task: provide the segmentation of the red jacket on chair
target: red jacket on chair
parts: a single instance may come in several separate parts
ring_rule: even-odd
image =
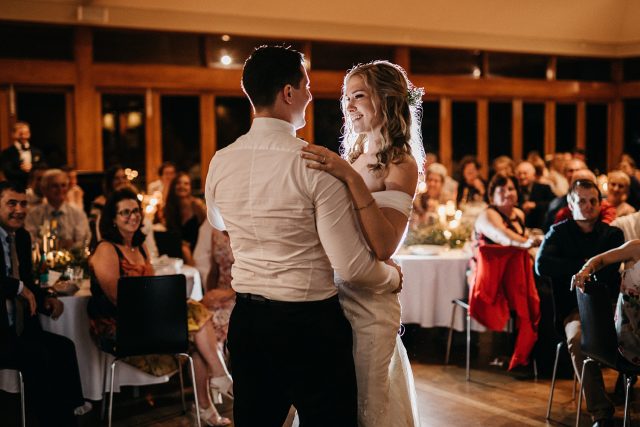
[[[540,318],[540,302],[534,280],[532,260],[527,250],[515,247],[490,244],[478,247],[477,267],[474,285],[470,288],[469,305],[470,316],[488,328],[497,331],[503,331],[510,316],[510,311],[516,311],[516,327],[518,334],[509,369],[519,365],[527,365],[530,353],[537,339],[537,331]]]

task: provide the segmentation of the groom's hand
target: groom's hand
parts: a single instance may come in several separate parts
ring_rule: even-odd
[[[387,260],[383,262],[393,267],[398,271],[400,278],[399,284],[398,287],[391,293],[398,293],[402,290],[403,282],[403,275],[401,269],[402,268],[390,259]]]

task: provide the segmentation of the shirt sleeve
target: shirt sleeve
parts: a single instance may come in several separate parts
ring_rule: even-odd
[[[316,226],[320,241],[336,273],[344,280],[355,286],[364,287],[378,294],[393,292],[399,285],[400,281],[399,273],[395,268],[377,260],[368,247],[358,226],[355,214],[352,209],[352,203],[346,187],[338,180],[325,172],[309,171],[318,174],[317,178],[312,185],[311,195],[315,206],[316,216]]]
[[[208,220],[213,227],[222,231],[226,230],[226,227],[219,209],[215,202],[214,196],[213,179],[214,181],[213,173],[215,166],[214,167],[215,155],[211,161],[209,167],[205,187],[205,196]]]

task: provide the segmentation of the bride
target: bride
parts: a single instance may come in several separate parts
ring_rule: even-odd
[[[345,75],[341,102],[345,121],[342,149],[345,159],[323,147],[310,145],[302,150],[301,156],[309,161],[307,167],[328,172],[347,184],[363,235],[379,260],[389,260],[401,242],[406,228],[417,183],[418,168],[424,156],[420,130],[421,102],[423,90],[412,85],[401,67],[386,61],[376,61],[356,66]],[[400,326],[400,305],[397,294],[374,294],[363,289],[350,286],[338,279],[340,303],[353,329],[353,346],[358,392],[358,422],[360,427],[414,426],[419,425],[412,374],[406,351],[397,333]]]

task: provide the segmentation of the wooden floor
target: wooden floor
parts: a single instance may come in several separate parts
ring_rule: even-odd
[[[422,426],[572,426],[575,422],[575,403],[572,399],[572,379],[560,379],[557,383],[551,422],[546,422],[545,415],[550,386],[550,378],[534,380],[529,370],[512,373],[507,372],[505,368],[490,363],[501,346],[495,335],[488,333],[477,339],[473,354],[472,381],[465,382],[464,357],[464,346],[459,338],[453,352],[453,364],[446,366],[442,364],[444,348],[443,332],[422,336],[417,344],[409,338],[407,347],[412,360],[420,414]],[[195,425],[192,415],[182,415],[178,381],[174,378],[170,383],[151,387],[141,387],[139,396],[134,396],[131,387],[115,397],[114,426],[160,426],[171,427]],[[0,412],[4,418],[0,424],[5,426],[17,425],[18,398],[0,391]],[[79,418],[81,427],[102,425],[99,420],[100,402],[95,402],[93,411]],[[608,391],[613,391],[617,374],[605,370],[605,381]],[[632,404],[633,425],[640,426],[640,401]],[[220,408],[223,415],[232,416],[232,402],[226,402]],[[616,424],[622,426],[622,405],[616,408]],[[580,426],[591,426],[591,419],[584,415]],[[31,420],[29,425],[36,426],[35,421]]]

